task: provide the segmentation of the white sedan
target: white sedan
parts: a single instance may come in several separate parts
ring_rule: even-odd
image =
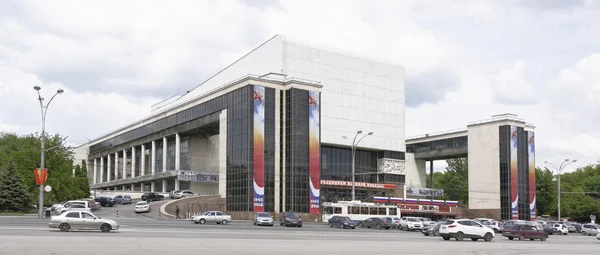
[[[192,218],[192,222],[196,224],[204,224],[207,222],[214,222],[218,224],[222,224],[224,225],[231,221],[232,221],[232,219],[230,215],[226,215],[226,214],[220,211],[209,211],[199,215],[195,216]]]
[[[600,231],[596,236],[597,239],[600,240]]]
[[[90,212],[86,211],[66,211],[57,216],[52,216],[48,224],[49,228],[58,228],[61,232],[66,232],[72,229],[79,230],[100,230],[103,232],[109,232],[112,230],[119,230],[119,225],[116,221],[108,219],[103,219],[97,216]]]
[[[148,202],[144,201],[140,201],[135,204],[135,213],[148,212],[152,211],[151,210],[151,206]]]

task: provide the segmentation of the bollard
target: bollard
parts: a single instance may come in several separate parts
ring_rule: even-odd
[[[118,210],[116,210],[116,216],[118,219],[119,215]]]

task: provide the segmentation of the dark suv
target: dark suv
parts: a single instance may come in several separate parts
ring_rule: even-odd
[[[355,229],[356,225],[356,223],[352,221],[349,217],[345,216],[334,216],[328,220],[330,227],[339,227],[344,229],[347,228]]]
[[[109,197],[98,197],[94,199],[94,201],[100,203],[101,206],[104,207],[113,207],[114,203],[113,199]]]
[[[164,196],[159,194],[155,192],[152,192],[148,193],[144,193],[141,197],[142,200],[145,201],[151,202],[152,201],[159,201],[164,199]]]
[[[289,226],[302,227],[302,220],[298,214],[299,213],[293,212],[285,212],[281,214],[280,219],[280,226]]]

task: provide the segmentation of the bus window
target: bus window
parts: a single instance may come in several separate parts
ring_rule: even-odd
[[[360,214],[360,207],[350,207],[350,214]]]
[[[334,212],[332,213],[337,214],[342,214],[342,208],[340,207],[335,207],[334,210]]]
[[[360,214],[367,215],[369,215],[369,208],[367,207],[360,207]]]
[[[327,207],[329,206],[325,207],[324,208],[324,214],[333,214],[333,207]]]
[[[386,215],[386,208],[378,208],[378,214],[381,215]]]
[[[369,207],[369,211],[370,215],[378,215],[378,210],[376,209],[379,209],[375,207],[371,207],[370,209]]]
[[[389,215],[392,216],[392,215],[397,216],[397,208],[389,208]]]

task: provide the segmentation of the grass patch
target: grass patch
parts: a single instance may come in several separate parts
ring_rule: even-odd
[[[0,212],[0,216],[23,216],[27,213],[17,212]]]

